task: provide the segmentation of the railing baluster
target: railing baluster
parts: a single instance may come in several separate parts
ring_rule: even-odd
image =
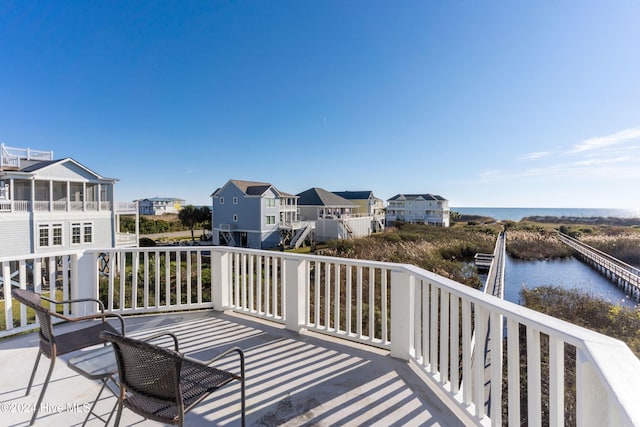
[[[346,320],[345,329],[348,336],[352,335],[353,331],[352,326],[352,309],[353,305],[352,286],[352,276],[353,272],[352,267],[349,263],[347,266],[346,276],[346,280],[345,311]]]
[[[143,255],[143,306],[145,309],[149,307],[149,252],[145,251]],[[139,254],[136,255],[139,257]]]
[[[550,415],[549,426],[556,427],[564,426],[564,375],[565,371],[564,360],[564,342],[558,338],[554,337],[550,337],[549,350],[549,411]]]
[[[330,324],[330,309],[331,305],[330,292],[330,281],[331,277],[332,263],[327,262],[325,265],[324,295],[324,320],[321,324],[321,327],[325,330],[329,330]]]
[[[382,269],[382,285],[381,293],[382,305],[381,309],[382,317],[382,339],[384,344],[387,344],[389,341],[388,324],[389,318],[388,312],[389,308],[388,299],[388,279],[389,269]]]
[[[191,250],[185,251],[186,275],[186,301],[187,305],[191,305],[192,301],[192,254]]]
[[[418,329],[421,333],[421,351],[423,359],[423,367],[431,371],[431,365],[432,361],[430,356],[431,334],[432,330],[431,317],[431,310],[432,310],[430,302],[431,285],[426,280],[416,280],[415,293],[416,291],[416,301],[422,300],[420,311],[416,311],[416,317],[420,319],[421,322]]]
[[[155,307],[158,308],[160,307],[160,300],[161,292],[160,294],[161,276],[161,257],[159,251],[154,251],[154,264],[155,286],[155,292],[154,297],[155,301]]]
[[[519,331],[519,322],[509,319],[507,322],[507,349],[508,355],[507,359],[508,383],[508,415],[509,425],[520,425],[520,354]]]
[[[526,331],[527,353],[527,390],[528,412],[528,425],[534,427],[542,425],[542,414],[541,375],[540,332],[531,327],[527,327]]]
[[[336,263],[335,268],[335,274],[334,297],[334,330],[338,333],[340,330],[341,312],[340,308],[341,298],[341,274],[342,265]]]
[[[414,292],[410,299],[413,304],[413,311],[415,314],[413,324],[413,346],[416,360],[421,361],[423,367],[425,364],[425,360],[426,358],[423,352],[424,346],[425,332],[428,328],[428,322],[425,322],[424,313],[426,307],[424,304],[424,299],[423,282],[419,280],[414,282]]]
[[[368,325],[369,332],[369,341],[373,342],[375,338],[375,275],[375,268],[369,266],[369,327]]]
[[[264,269],[265,291],[265,312],[268,316],[273,315],[273,311],[270,298],[271,292],[270,269],[270,264],[271,256],[265,256],[264,261],[265,266]]]
[[[459,357],[460,357],[459,339],[460,329],[460,311],[459,298],[451,293],[450,298],[451,309],[450,314],[451,323],[450,334],[450,350],[451,366],[450,375],[451,391],[454,395],[458,393],[459,389],[460,373]]]
[[[448,372],[449,366],[449,297],[449,293],[443,288],[441,288],[440,293],[440,361],[439,368],[441,384],[446,384],[449,380]]]
[[[167,307],[171,306],[171,276],[170,272],[171,262],[171,257],[170,252],[168,249],[165,253],[165,306]]]
[[[254,304],[255,298],[254,299],[255,291],[255,279],[254,281],[255,273],[255,267],[254,260],[255,262],[255,257],[252,253],[249,257],[249,262],[248,269],[249,273],[248,282],[249,286],[248,293],[249,300],[248,302],[249,306],[248,308],[250,312],[255,312],[255,308]]]
[[[256,299],[257,297],[256,305],[256,309],[257,313],[263,315],[266,311],[263,306],[263,293],[262,284],[263,286],[262,277],[263,273],[264,257],[261,255],[256,255]]]
[[[480,306],[476,305],[474,312],[475,324],[473,360],[472,371],[473,369],[473,402],[475,406],[475,418],[482,419],[485,415],[485,366],[484,359],[486,351],[486,344],[487,325],[488,317],[487,310]]]
[[[362,266],[358,266],[356,269],[356,290],[357,294],[356,301],[357,325],[357,337],[360,338],[362,337],[363,327],[362,323],[363,319],[362,311],[363,309],[363,305],[362,272]]]
[[[439,303],[439,289],[432,283],[430,283],[430,303],[429,307],[430,319],[429,326],[430,330],[429,335],[429,348],[430,372],[433,374],[437,373],[439,368],[438,359],[438,340],[440,331],[438,327]]]

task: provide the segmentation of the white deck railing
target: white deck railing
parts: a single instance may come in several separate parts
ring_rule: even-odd
[[[640,362],[624,343],[488,295],[414,266],[337,258],[221,247],[158,247],[51,254],[47,257],[0,258],[3,295],[10,295],[10,285],[46,290],[46,283],[55,283],[62,297],[102,297],[109,310],[122,314],[147,313],[205,308],[232,310],[282,323],[290,330],[307,329],[387,349],[391,356],[408,360],[427,375],[449,401],[466,411],[478,425],[518,425],[522,419],[529,425],[563,425],[574,422],[578,425],[640,425],[640,407],[634,400],[640,385]],[[33,328],[23,307],[13,313],[11,296],[5,298],[3,337]],[[493,355],[489,370],[481,363],[471,364],[472,353],[483,354]],[[502,339],[503,328],[496,327],[487,332],[487,325],[501,325],[506,322],[506,340]],[[485,405],[485,387],[490,387],[492,406]],[[78,305],[72,309],[79,314],[95,308]],[[575,353],[575,362],[565,356]],[[503,383],[508,393],[502,397]]]

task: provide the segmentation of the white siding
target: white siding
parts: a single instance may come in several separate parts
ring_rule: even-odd
[[[27,254],[31,252],[31,233],[29,220],[27,214],[19,215],[22,219],[15,214],[11,214],[12,218],[8,219],[0,218],[0,234],[2,237],[2,244],[0,244],[0,256],[7,256],[19,254]]]
[[[38,172],[38,179],[46,179],[48,178],[60,180],[79,181],[95,181],[98,177],[72,163],[68,162],[67,163],[56,165],[48,168],[44,168]]]

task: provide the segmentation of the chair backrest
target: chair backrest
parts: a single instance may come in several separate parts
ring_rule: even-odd
[[[112,342],[119,370],[120,381],[128,391],[134,394],[138,393],[146,397],[150,397],[156,400],[164,401],[173,405],[181,406],[182,398],[180,388],[180,374],[183,358],[178,352],[142,341],[107,332],[102,332],[101,337],[106,340]]]
[[[34,310],[38,321],[40,325],[40,334],[41,340],[50,345],[55,341],[55,337],[53,333],[53,328],[52,315],[51,311],[42,305],[42,302],[39,294],[28,290],[14,287],[12,289],[12,297]]]

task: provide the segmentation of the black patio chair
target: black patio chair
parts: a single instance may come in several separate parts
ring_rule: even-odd
[[[241,403],[241,424],[245,426],[245,379],[244,354],[241,349],[234,347],[207,361],[203,361],[191,358],[180,353],[177,337],[171,333],[162,333],[143,340],[135,339],[104,331],[101,336],[107,341],[111,342],[116,355],[120,388],[118,409],[115,425],[119,425],[124,406],[144,418],[171,424],[183,426],[185,414],[213,392],[234,380],[240,381]],[[239,353],[239,373],[234,373],[209,366],[214,362],[223,358],[233,352]],[[148,342],[163,336],[168,336],[173,339],[174,349],[165,348]]]
[[[51,360],[50,366],[29,425],[34,424],[52,374],[57,356],[64,355],[82,349],[105,343],[99,334],[104,331],[125,334],[125,327],[123,318],[117,314],[104,312],[104,306],[101,301],[88,298],[57,301],[28,290],[13,287],[11,292],[13,297],[21,303],[34,310],[40,327],[39,332],[40,341],[38,354],[30,378],[25,395],[29,395],[42,354]],[[80,302],[96,302],[101,310],[96,314],[74,317],[63,315],[42,305],[42,300],[56,305]],[[54,318],[62,319],[69,322],[78,323],[78,328],[58,335],[54,328]],[[120,323],[120,332],[105,320],[109,317],[113,317],[118,319]]]

